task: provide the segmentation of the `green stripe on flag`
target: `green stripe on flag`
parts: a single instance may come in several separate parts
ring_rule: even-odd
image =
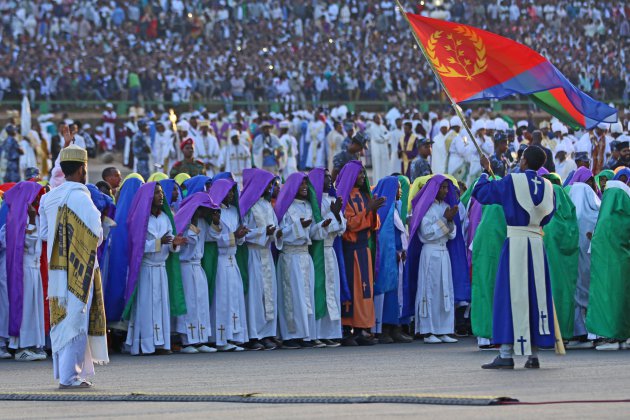
[[[530,99],[543,110],[556,117],[562,122],[574,129],[580,129],[582,127],[566,110],[549,91],[543,91],[529,95]]]

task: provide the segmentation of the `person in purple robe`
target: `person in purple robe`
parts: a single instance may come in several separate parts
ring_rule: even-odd
[[[555,201],[552,184],[547,180],[538,176],[536,172],[544,165],[546,157],[544,150],[537,146],[530,146],[524,151],[520,163],[521,173],[509,175],[498,181],[490,182],[487,175],[483,174],[473,189],[473,197],[483,205],[497,204],[503,207],[507,224],[507,237],[503,247],[497,272],[493,311],[493,343],[500,345],[500,354],[490,363],[483,365],[482,369],[514,369],[513,354],[529,356],[524,368],[540,368],[537,347],[552,348],[555,343],[554,317],[549,270],[542,235],[542,227],[549,223],[555,211]],[[490,167],[488,160],[483,155],[479,161],[487,173]]]

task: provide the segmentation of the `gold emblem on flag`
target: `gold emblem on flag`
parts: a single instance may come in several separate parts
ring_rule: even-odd
[[[454,33],[447,33],[444,37],[444,31],[436,31],[429,37],[426,48],[426,52],[430,60],[439,74],[444,77],[465,78],[472,81],[475,76],[487,71],[486,49],[482,39],[476,32],[465,26],[458,26],[454,29]],[[446,63],[443,63],[438,56],[436,49],[438,46],[444,49],[449,55],[446,59]],[[474,49],[475,56],[474,61],[468,56]]]

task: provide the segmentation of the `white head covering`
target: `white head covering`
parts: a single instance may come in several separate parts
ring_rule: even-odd
[[[480,130],[485,128],[485,125],[483,121],[481,120],[475,120],[472,126],[472,132],[475,133]]]
[[[556,132],[562,132],[562,129],[564,125],[558,121],[554,121],[551,125],[551,131],[555,133]]]
[[[186,120],[183,120],[177,123],[177,127],[179,131],[187,131],[190,129],[190,125],[189,124]]]
[[[517,128],[523,127],[527,128],[529,124],[528,123],[526,120],[521,120],[517,122]]]
[[[454,116],[450,119],[449,124],[451,127],[455,126],[462,127],[462,124],[460,119],[458,116]]]
[[[611,133],[615,133],[622,134],[623,132],[623,126],[620,121],[615,123],[611,124],[610,129]]]
[[[497,128],[494,120],[486,120],[484,126],[486,130],[494,130]]]
[[[440,120],[440,123],[439,121],[438,125],[440,128],[444,127],[448,128],[449,126],[448,121],[446,120]]]

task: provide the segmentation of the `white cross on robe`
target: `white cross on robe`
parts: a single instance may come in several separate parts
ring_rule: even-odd
[[[538,187],[539,184],[540,186],[542,183],[537,177],[531,179],[531,182],[534,183],[534,195],[538,194],[537,193]]]

